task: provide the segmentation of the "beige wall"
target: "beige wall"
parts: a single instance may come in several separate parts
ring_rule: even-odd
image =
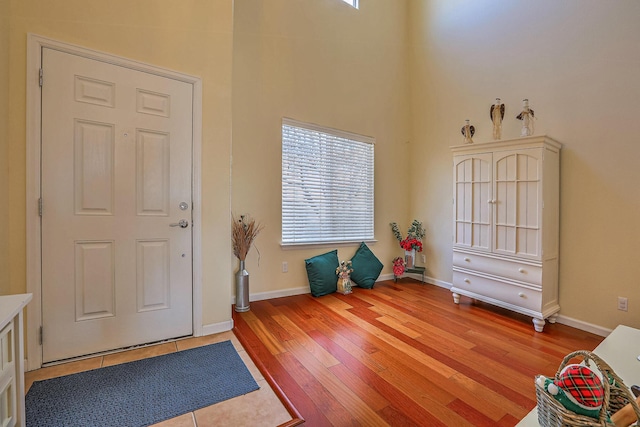
[[[295,0],[268,1],[244,0],[235,2],[234,23],[232,208],[235,214],[250,214],[266,227],[256,242],[260,255],[253,248],[247,259],[252,294],[308,287],[304,259],[334,249],[335,245],[294,250],[281,248],[281,119],[285,117],[375,137],[375,238],[379,241],[369,246],[385,266],[383,273],[391,273],[391,260],[402,253],[391,232],[388,222],[397,221],[408,227],[410,205],[408,159],[412,153],[408,144],[410,126],[406,20],[406,1],[370,0],[361,2],[361,10],[356,10],[338,0],[309,1]],[[358,245],[339,246],[339,259],[350,259]],[[282,261],[288,262],[289,273],[282,273]]]
[[[8,152],[9,139],[8,126],[8,116],[9,102],[8,98],[9,82],[9,24],[10,0],[0,0],[0,201],[8,200],[9,185],[8,184],[9,173]],[[10,294],[9,279],[8,256],[9,242],[8,238],[9,224],[9,213],[10,205],[7,203],[0,203],[0,295]]]
[[[503,138],[518,137],[520,124],[514,117],[519,113],[522,99],[528,97],[536,114],[535,133],[548,135],[563,143],[561,163],[561,222],[560,295],[561,315],[608,328],[621,323],[640,328],[640,263],[636,259],[640,251],[640,167],[640,142],[637,137],[638,101],[640,94],[640,3],[634,0],[603,2],[595,0],[544,0],[533,2],[521,0],[481,0],[470,2],[447,0],[416,0],[410,2],[412,45],[411,59],[413,124],[412,144],[416,146],[414,162],[414,191],[422,194],[420,205],[415,206],[414,215],[427,218],[431,232],[428,241],[429,270],[432,277],[451,282],[451,156],[449,146],[463,143],[460,128],[467,117],[476,126],[476,142],[491,140],[490,104],[499,96],[506,105]],[[617,296],[629,297],[629,311],[625,313],[616,309]]]
[[[10,64],[9,115],[9,142],[6,147],[10,166],[8,184],[3,181],[0,188],[5,192],[9,189],[8,201],[11,211],[9,230],[10,291],[23,293],[26,289],[25,232],[25,183],[26,179],[25,140],[25,77],[27,32],[201,77],[203,82],[202,177],[203,250],[203,324],[213,324],[230,320],[231,276],[229,194],[231,130],[231,76],[233,12],[231,0],[198,1],[142,0],[133,2],[128,0],[11,0]],[[0,35],[0,43],[7,39]]]
[[[520,123],[514,118],[524,97],[530,98],[537,117],[536,134],[546,133],[564,144],[562,155],[561,268],[561,315],[610,328],[621,322],[640,328],[639,264],[633,257],[639,252],[640,171],[633,166],[640,154],[635,128],[640,83],[639,28],[640,4],[633,0],[605,4],[594,0],[542,0],[534,3],[517,0],[479,0],[471,3],[452,0],[366,0],[358,12],[340,1],[248,0],[233,1],[99,0],[0,0],[0,201],[0,294],[26,291],[25,228],[25,93],[26,37],[28,32],[202,77],[203,89],[203,324],[213,324],[229,320],[235,261],[229,248],[230,211],[251,214],[266,226],[256,243],[259,253],[253,248],[248,259],[252,293],[265,295],[307,286],[303,260],[335,246],[288,250],[280,248],[280,123],[283,116],[376,137],[375,236],[378,242],[370,245],[390,274],[390,260],[401,253],[387,223],[396,220],[405,228],[413,217],[425,222],[428,275],[444,282],[451,281],[451,145],[461,144],[460,125],[469,117],[477,128],[476,141],[490,140],[489,107],[497,95],[507,104],[504,138],[518,136]],[[629,313],[615,309],[617,295],[629,297]],[[340,259],[350,259],[356,245],[338,247]],[[289,273],[281,273],[282,261],[289,262]]]

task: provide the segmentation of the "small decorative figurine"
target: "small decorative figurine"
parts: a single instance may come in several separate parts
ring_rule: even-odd
[[[465,139],[464,138],[464,143],[473,143],[473,142],[472,138],[475,133],[475,129],[473,125],[470,125],[469,119],[465,120],[465,125],[461,128],[461,132]]]
[[[528,99],[523,99],[523,110],[516,118],[522,121],[523,125],[521,132],[521,137],[533,135],[534,131],[534,126],[533,122],[534,118],[534,110],[529,108],[529,103]]]
[[[342,261],[336,269],[336,274],[338,275],[337,288],[337,292],[341,293],[345,295],[352,293],[352,284],[350,278],[350,274],[353,272],[352,263],[351,261]]]
[[[501,102],[500,98],[496,98],[496,102],[491,106],[490,111],[490,116],[493,123],[493,136],[494,140],[500,140],[502,133],[502,122],[504,117],[505,111],[505,105]]]

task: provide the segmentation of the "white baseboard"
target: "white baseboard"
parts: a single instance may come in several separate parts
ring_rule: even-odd
[[[427,283],[444,288],[448,290],[452,287],[452,284],[444,281],[435,279],[431,277],[425,277],[425,283]],[[420,275],[413,274],[411,275],[414,279],[418,280],[422,280]]]
[[[451,288],[452,284],[444,281],[438,280],[428,276],[424,276],[424,283],[430,284],[441,287],[447,289]],[[409,277],[418,281],[422,281],[422,275],[413,273],[408,273],[402,277]],[[393,280],[394,276],[391,274],[387,280]]]
[[[613,330],[604,327],[575,319],[567,316],[559,315],[556,322],[604,337],[608,336]],[[305,294],[310,293],[309,287],[303,287],[293,288],[275,291],[250,294],[250,301],[258,301],[289,296]],[[222,325],[227,322],[214,325],[205,325],[203,333],[205,335],[222,332],[232,329],[233,325],[233,321],[229,321],[230,325],[226,330]],[[453,284],[425,276],[424,281],[429,284],[441,287],[449,290]],[[376,281],[394,280],[394,274],[385,274],[380,276]],[[404,276],[420,281],[423,277],[419,274],[410,273]],[[235,304],[235,296],[230,303]]]
[[[296,295],[309,294],[310,290],[308,286],[301,287],[258,293],[251,293],[249,298],[250,302],[277,298]],[[447,289],[451,288],[451,284],[428,277],[425,276],[425,283],[433,284]],[[379,276],[376,282],[395,279],[393,274],[385,274]],[[418,274],[407,274],[406,276],[420,281],[422,277]],[[235,304],[235,296],[232,296],[231,301],[231,305]]]
[[[277,298],[297,295],[306,294],[310,293],[310,288],[307,286],[303,287],[293,288],[288,289],[266,292],[251,294],[250,297],[250,301],[258,301]]]
[[[559,323],[601,336],[605,337],[609,335],[613,330],[603,327],[562,315],[557,316],[557,323]]]
[[[613,331],[610,329],[566,316],[559,315],[556,322],[604,337],[608,336]],[[425,282],[434,285],[447,289],[451,288],[452,284],[444,281],[439,280],[429,277],[425,277]],[[421,280],[421,275],[417,274],[407,274],[407,276],[417,280]],[[393,275],[389,275],[391,280],[393,280]]]
[[[296,295],[309,294],[310,290],[308,286],[303,287],[291,288],[288,289],[273,291],[258,293],[251,293],[249,298],[250,302],[254,301],[258,301]],[[446,287],[447,289],[451,287],[451,285],[431,278],[425,277],[425,283],[435,284],[439,286]],[[395,279],[393,274],[386,274],[378,277],[376,282]],[[413,274],[407,274],[407,276],[421,281],[421,275]],[[235,296],[232,296],[231,300],[231,304],[235,304]]]
[[[282,297],[306,294],[310,293],[309,286],[305,287],[291,288],[288,289],[273,291],[258,293],[251,293],[249,297],[249,302],[259,301],[278,298]],[[231,304],[234,305],[235,303],[235,296],[232,296],[231,300]]]
[[[232,330],[234,326],[233,320],[231,318],[230,320],[214,324],[203,325],[202,330],[202,334],[203,336],[220,333]]]

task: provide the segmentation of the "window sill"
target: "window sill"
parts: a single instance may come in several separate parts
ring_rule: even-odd
[[[314,248],[327,248],[342,247],[358,245],[364,241],[367,245],[379,242],[374,239],[372,240],[361,240],[347,241],[325,242],[311,243],[313,242],[305,243],[281,243],[280,245],[283,250],[296,250]]]

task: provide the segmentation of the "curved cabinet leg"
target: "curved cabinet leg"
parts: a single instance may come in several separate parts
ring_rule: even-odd
[[[556,323],[558,315],[559,314],[555,313],[547,318],[547,320],[548,322],[553,324]]]
[[[453,299],[455,304],[459,304],[460,299],[460,295],[454,292],[453,294],[452,292]]]
[[[533,318],[533,322],[535,331],[538,332],[543,332],[543,329],[546,323],[544,319]]]

